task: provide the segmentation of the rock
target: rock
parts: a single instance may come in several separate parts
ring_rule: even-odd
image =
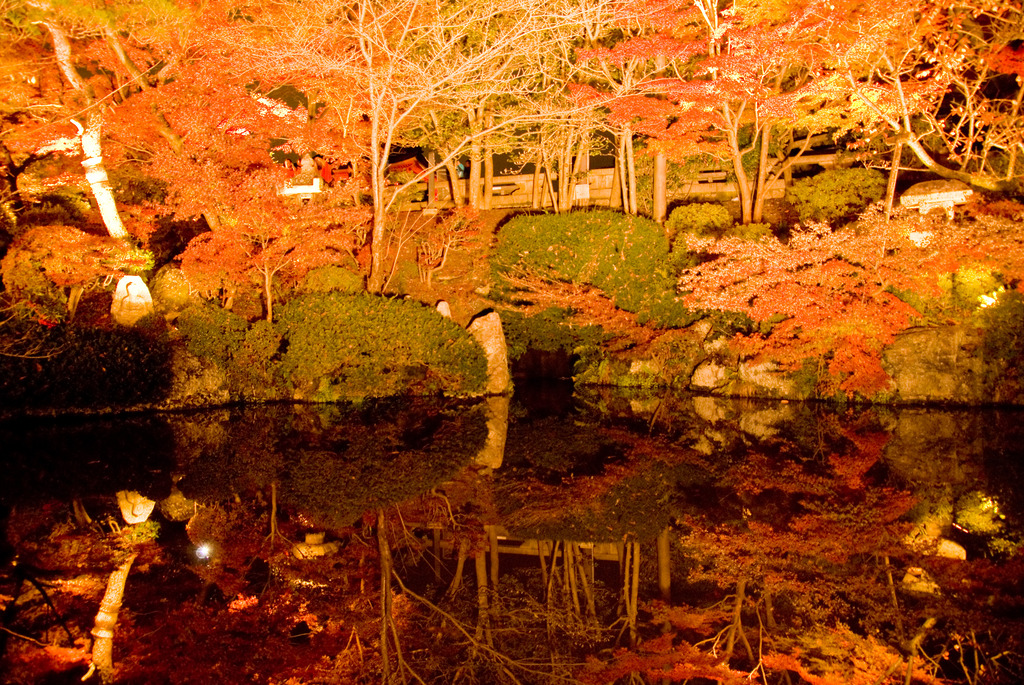
[[[796,399],[806,399],[799,396],[796,388],[796,384],[789,373],[781,370],[778,363],[770,361],[756,364],[744,362],[739,365],[739,379],[755,386],[760,390],[757,394],[761,396]]]
[[[158,503],[158,508],[162,516],[169,521],[181,522],[189,520],[197,511],[197,505],[196,501],[188,498],[176,487],[173,487],[170,495],[162,500]]]
[[[977,352],[982,343],[981,334],[977,329],[964,326],[943,326],[911,330],[900,335],[883,353],[883,366],[893,379],[900,401],[925,402],[984,403],[992,400],[994,389],[992,379],[1002,376],[1002,362],[997,369],[986,362]]]
[[[436,310],[444,317],[450,319],[452,318],[451,308],[448,302],[444,300],[439,300],[436,305]]]
[[[901,582],[902,589],[912,594],[919,595],[935,596],[941,594],[939,586],[925,570],[919,567],[910,567],[907,570]]]
[[[690,380],[690,384],[692,388],[700,390],[714,390],[725,386],[730,379],[731,374],[728,368],[715,361],[707,361],[700,364],[694,371]]]
[[[967,557],[965,548],[957,543],[941,537],[937,542],[935,550],[935,555],[944,558],[960,560],[966,560]]]
[[[337,553],[341,547],[340,543],[336,542],[328,542],[314,543],[305,542],[295,544],[291,550],[296,559],[313,559]]]
[[[692,400],[693,409],[698,416],[708,423],[713,424],[727,420],[729,417],[728,406],[716,398],[704,396],[694,396]]]
[[[140,277],[136,276],[124,276],[118,281],[111,306],[111,315],[117,323],[130,327],[143,317],[153,313],[153,302],[149,290]]]
[[[189,302],[191,298],[191,287],[184,273],[179,268],[168,265],[160,268],[152,280],[150,289],[155,309],[159,313],[164,315],[180,312]]]
[[[787,405],[777,409],[766,409],[744,412],[740,418],[739,427],[744,432],[759,439],[764,439],[778,435],[783,428],[792,420],[792,413]]]
[[[147,498],[135,491],[125,491],[123,490],[116,493],[117,501],[124,520],[130,525],[135,525],[147,521],[155,508],[156,502]]]
[[[508,430],[508,417],[510,402],[510,397],[506,394],[488,397],[485,401],[488,434],[484,445],[474,459],[472,463],[485,469],[498,469],[502,466]]]
[[[478,316],[471,321],[467,329],[483,349],[487,359],[488,380],[485,390],[486,394],[503,394],[511,391],[512,386],[509,368],[507,347],[499,315],[494,311]]]

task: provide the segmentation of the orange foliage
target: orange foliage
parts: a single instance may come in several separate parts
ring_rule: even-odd
[[[890,387],[890,379],[881,364],[881,352],[901,332],[922,319],[924,314],[896,295],[905,291],[926,299],[940,296],[940,277],[956,272],[962,265],[982,266],[1001,273],[1006,282],[1015,282],[1024,275],[1021,238],[1008,222],[981,216],[974,225],[959,225],[913,216],[887,223],[873,207],[852,227],[835,231],[820,223],[797,227],[786,244],[772,236],[756,242],[735,238],[687,238],[687,246],[710,260],[686,271],[678,283],[687,303],[697,308],[742,312],[761,325],[761,332],[736,339],[738,351],[758,361],[773,360],[792,370],[798,368],[808,359],[822,360],[842,391],[870,396]]]

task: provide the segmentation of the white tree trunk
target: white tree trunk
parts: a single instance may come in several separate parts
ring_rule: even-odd
[[[97,110],[90,110],[86,119],[86,126],[82,133],[81,140],[84,156],[82,164],[105,226],[111,236],[123,240],[128,239],[129,235],[120,218],[110,182],[104,165],[100,140],[102,124],[102,116]]]
[[[105,225],[110,235],[119,239],[127,239],[129,236],[118,214],[116,203],[103,161],[101,144],[102,114],[88,85],[81,78],[72,65],[70,44],[66,34],[62,28],[51,22],[44,22],[53,40],[56,59],[61,70],[70,85],[82,95],[87,107],[86,124],[81,131],[81,143],[84,156],[83,167]]]
[[[112,655],[114,630],[123,598],[127,577],[137,554],[131,554],[110,576],[91,632],[95,639],[92,650],[92,664],[99,672],[103,682],[111,682],[113,674],[113,662]]]

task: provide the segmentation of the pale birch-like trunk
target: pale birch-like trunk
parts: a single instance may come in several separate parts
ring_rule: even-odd
[[[448,176],[451,199],[455,207],[462,207],[465,203],[465,195],[463,192],[462,180],[458,177],[458,171],[455,160],[447,160],[444,165]]]
[[[660,532],[657,539],[657,557],[658,579],[659,592],[662,600],[668,603],[671,599],[671,565],[670,528],[665,526]]]
[[[620,178],[621,171],[623,167],[619,154],[614,155],[614,165],[612,171],[612,175],[609,199],[608,204],[610,208],[622,208],[622,184]]]
[[[114,670],[112,654],[114,631],[121,606],[128,574],[137,554],[132,554],[114,570],[110,576],[91,632],[94,638],[92,649],[92,666],[98,671],[103,682],[112,682]]]
[[[628,191],[629,201],[628,206],[630,215],[638,215],[638,207],[636,185],[636,176],[632,135],[631,130],[627,129],[624,134],[627,172],[628,182]]]
[[[53,22],[42,22],[52,37],[55,54],[60,70],[70,85],[82,95],[86,105],[85,126],[79,125],[85,175],[92,191],[105,226],[111,236],[123,240],[128,239],[129,235],[120,218],[110,182],[104,165],[101,142],[102,128],[102,112],[98,107],[91,89],[79,75],[72,64],[70,44],[65,31]]]

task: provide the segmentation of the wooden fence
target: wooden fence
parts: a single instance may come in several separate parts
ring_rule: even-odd
[[[669,194],[668,203],[689,199],[716,201],[726,201],[738,197],[737,185],[733,182],[726,181],[726,173],[721,171],[699,172],[684,186]],[[494,180],[491,208],[528,208],[534,205],[534,174],[497,176]],[[612,207],[613,169],[597,169],[587,172],[586,181],[574,185],[573,207]],[[441,173],[435,184],[435,196],[433,204],[427,202],[427,183],[418,184],[417,189],[421,200],[403,203],[402,209],[411,210],[453,207],[447,177]],[[836,154],[803,155],[793,165],[819,165],[826,168],[834,168],[836,161]],[[551,190],[547,192],[539,188],[540,208],[554,207],[558,201],[558,184],[556,176],[551,176]],[[769,184],[767,198],[780,198],[785,195],[786,181],[781,178]],[[459,179],[464,197],[468,195],[469,180]],[[540,175],[541,183],[545,182],[548,177]],[[481,179],[481,193],[484,183]]]

